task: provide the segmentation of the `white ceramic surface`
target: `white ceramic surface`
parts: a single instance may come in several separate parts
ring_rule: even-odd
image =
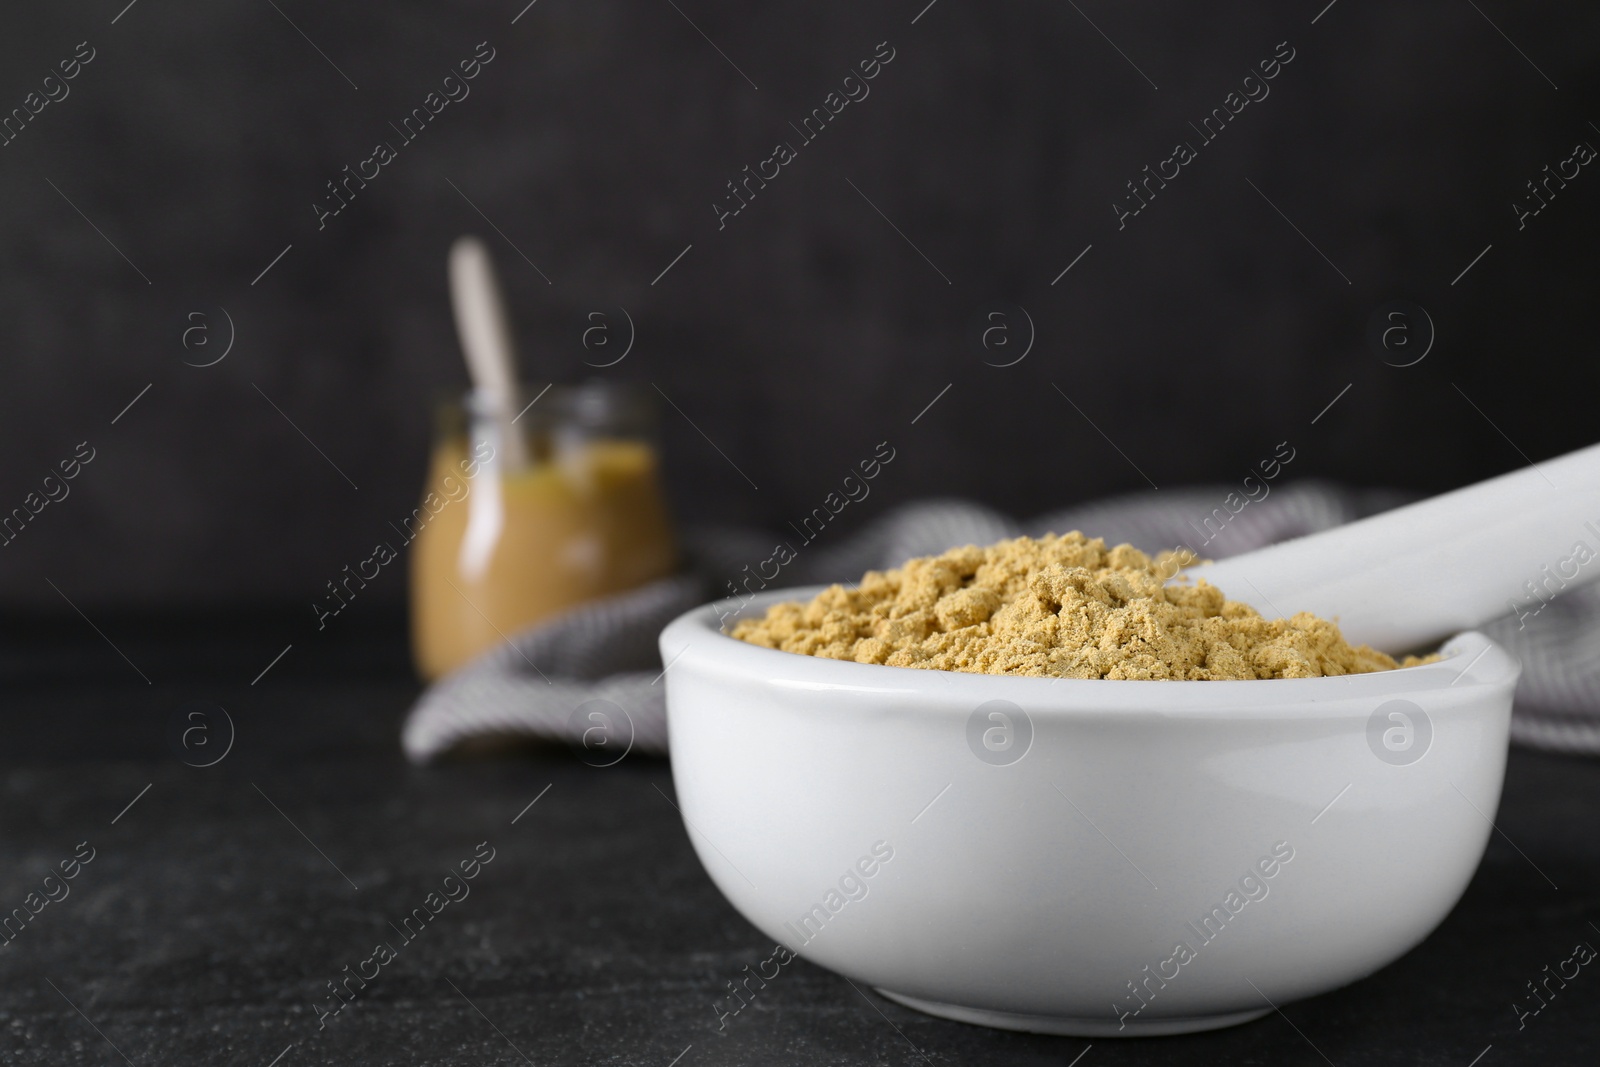
[[[1600,578],[1600,444],[1511,471],[1510,473],[1318,533],[1279,543],[1190,571],[1271,618],[1303,611],[1338,620],[1346,639],[1392,653],[1435,646],[1443,638],[1512,613],[1537,609],[1550,598]]]
[[[1453,638],[1440,664],[1344,678],[1234,682],[1133,682],[998,677],[837,662],[761,649],[721,634],[718,621],[737,601],[692,610],[661,633],[677,799],[698,855],[721,892],[760,930],[810,960],[926,1012],[990,1026],[1088,1036],[1172,1033],[1226,1026],[1360,978],[1407,952],[1439,924],[1460,897],[1482,856],[1501,791],[1516,661],[1476,632]],[[745,604],[742,618],[817,590],[785,590]]]

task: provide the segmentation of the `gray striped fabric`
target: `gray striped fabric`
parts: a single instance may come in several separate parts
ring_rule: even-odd
[[[1077,506],[1021,523],[971,501],[943,500],[903,505],[852,534],[835,536],[825,528],[810,541],[728,528],[692,530],[687,537],[693,572],[585,606],[552,621],[529,629],[426,689],[411,711],[402,733],[405,752],[418,763],[479,742],[531,738],[568,742],[586,762],[603,765],[631,752],[666,753],[664,686],[655,637],[669,620],[699,603],[732,593],[728,584],[754,571],[781,539],[795,555],[772,584],[790,586],[857,579],[862,573],[963,544],[986,544],[1010,536],[1081,529],[1114,543],[1126,541],[1150,552],[1185,544],[1207,558],[1221,558],[1338,525],[1406,502],[1403,495],[1304,482],[1277,488],[1233,514],[1222,503],[1233,489],[1224,486],[1128,496]],[[1511,615],[1483,628],[1524,663],[1512,727],[1513,740],[1534,747],[1581,753],[1600,753],[1600,586],[1564,594],[1521,624]]]

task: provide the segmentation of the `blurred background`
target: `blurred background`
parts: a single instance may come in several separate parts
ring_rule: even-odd
[[[1132,7],[1105,3],[728,3],[723,0],[563,0],[319,5],[287,0],[209,4],[76,0],[12,9],[0,42],[0,271],[0,513],[24,506],[61,461],[92,452],[65,496],[32,515],[0,553],[0,603],[15,612],[182,609],[307,604],[417,503],[437,402],[466,386],[444,278],[449,242],[469,230],[491,242],[510,299],[528,382],[632,381],[660,395],[665,490],[678,522],[782,529],[815,507],[884,440],[897,457],[838,521],[839,537],[901,500],[964,496],[1022,517],[1105,495],[1234,484],[1286,440],[1296,453],[1283,478],[1437,492],[1595,441],[1592,334],[1600,179],[1574,146],[1598,145],[1594,7],[1433,0],[1400,6],[1357,0]],[[1131,188],[1187,141],[1197,155],[1135,215]],[[1403,299],[1411,347],[1397,354],[1368,341],[1374,314]],[[761,167],[781,142],[796,153],[738,212],[728,184]],[[342,202],[329,190],[382,144],[394,155]],[[405,577],[387,574],[362,594],[373,609],[404,603]],[[1211,141],[1201,121],[1264,85]],[[796,129],[813,110],[834,108],[813,141]],[[413,140],[400,128],[413,109],[434,107]],[[870,82],[844,80],[888,54]],[[1243,80],[1289,54],[1270,81]]]

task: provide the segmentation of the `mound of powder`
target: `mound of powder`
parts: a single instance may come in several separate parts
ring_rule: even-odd
[[[1124,543],[1108,550],[1103,541],[1074,533],[1008,540],[983,548],[969,546],[910,561],[898,569],[866,573],[857,589],[833,585],[808,603],[781,603],[770,608],[764,619],[739,622],[731,635],[746,642],[798,654],[895,666],[992,674],[1143,680],[1231,680],[1333,676],[1387,670],[1424,661],[1411,657],[1401,664],[1382,652],[1346,643],[1336,624],[1307,613],[1270,621],[1201,579],[1190,585],[1165,581],[1194,558],[1187,553],[1152,557]]]

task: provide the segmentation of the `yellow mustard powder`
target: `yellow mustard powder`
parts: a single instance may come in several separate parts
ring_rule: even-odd
[[[1351,647],[1334,623],[1306,612],[1270,621],[1200,578],[1192,585],[1166,583],[1193,556],[1169,553],[1153,558],[1125,543],[1107,550],[1104,541],[1076,532],[952,549],[938,556],[914,558],[898,569],[868,572],[854,590],[835,584],[807,603],[777,603],[762,618],[738,622],[731,636],[753,644],[794,653],[874,664],[976,673],[1094,679],[1165,680],[1233,680],[1318,677],[1374,672],[1426,662],[1410,656],[1402,663],[1367,646]]]

